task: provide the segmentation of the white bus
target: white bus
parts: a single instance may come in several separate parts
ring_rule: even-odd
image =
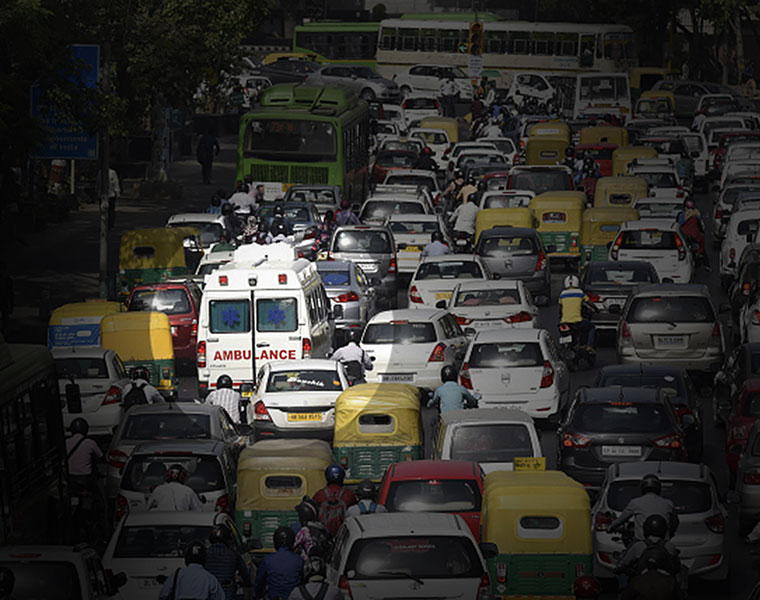
[[[617,73],[585,73],[577,75],[575,89],[575,99],[573,117],[578,118],[584,115],[605,114],[615,114],[623,123],[631,117],[631,99],[628,73]]]
[[[636,66],[636,50],[631,29],[625,25],[564,23],[537,23],[521,21],[484,21],[483,26],[483,70],[500,70],[504,88],[511,84],[511,73],[518,71],[544,71],[574,73],[596,71],[629,71]],[[397,74],[406,73],[414,65],[426,63],[452,64],[466,69],[468,64],[469,23],[465,21],[450,21],[387,19],[380,23],[377,57],[377,72],[384,77],[391,78]]]

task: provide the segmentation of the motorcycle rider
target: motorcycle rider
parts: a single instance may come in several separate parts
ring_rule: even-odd
[[[668,524],[667,540],[671,538],[678,527],[679,520],[672,501],[661,496],[661,483],[659,477],[654,474],[646,474],[640,484],[641,495],[629,501],[622,513],[610,524],[608,531],[614,532],[632,518],[634,519],[634,540],[646,540],[643,525],[649,515],[661,515]]]
[[[370,357],[359,346],[359,332],[354,330],[349,330],[347,334],[347,341],[345,345],[334,352],[330,359],[343,363],[347,376],[356,383],[364,383],[366,371],[372,370],[373,366]]]
[[[156,487],[151,493],[147,502],[149,510],[172,511],[202,511],[202,506],[200,500],[196,492],[184,483],[187,476],[187,472],[184,467],[178,464],[174,464],[167,470],[164,483]]]
[[[679,551],[669,540],[669,524],[661,514],[651,514],[645,520],[643,526],[644,539],[636,541],[630,545],[620,559],[615,569],[621,589],[625,587],[629,575],[637,571],[642,557],[646,560],[646,556],[655,548],[663,548],[671,555],[672,565],[667,571],[676,577],[680,571],[680,561],[678,557]]]
[[[329,532],[319,520],[319,506],[310,496],[304,496],[295,509],[299,519],[299,523],[293,526],[294,532],[297,528],[294,549],[306,561],[312,556],[319,556],[326,559],[330,549],[331,536]]]
[[[304,561],[302,557],[293,551],[295,539],[295,534],[290,527],[282,526],[276,529],[273,535],[273,544],[276,551],[265,556],[259,565],[255,580],[254,595],[256,599],[266,598],[270,600],[278,600],[288,598],[291,592],[300,584],[304,569]]]
[[[456,199],[460,191],[464,185],[464,173],[459,169],[455,169],[453,172],[453,177],[444,191],[442,196],[452,199]]]
[[[204,543],[200,541],[192,541],[187,547],[185,553],[185,568],[176,570],[173,574],[166,579],[158,596],[159,600],[187,599],[208,600],[225,600],[225,593],[215,576],[208,572],[205,568],[207,553]]]
[[[233,383],[232,379],[229,375],[223,374],[217,378],[216,386],[216,390],[209,393],[205,400],[206,404],[220,406],[225,409],[230,418],[236,423],[241,423],[240,407],[242,398],[241,393],[233,389]]]
[[[345,597],[340,589],[334,585],[326,581],[326,568],[325,561],[319,557],[311,557],[305,566],[305,572],[304,583],[295,588],[291,593],[287,600],[316,600],[320,598],[323,600],[344,600]]]
[[[103,457],[103,453],[95,441],[88,437],[89,425],[85,419],[78,417],[71,422],[69,429],[72,435],[66,440],[65,445],[67,453],[69,480],[75,493],[81,492],[82,498],[89,497],[92,501],[91,509],[96,516],[105,508],[103,497],[98,486],[97,463]]]
[[[415,162],[413,166],[414,169],[435,171],[439,168],[432,157],[433,153],[431,147],[425,146],[422,151],[422,152]]]
[[[479,405],[477,399],[471,394],[467,388],[457,383],[457,371],[452,365],[445,365],[441,370],[441,375],[442,385],[437,387],[431,399],[428,401],[427,406],[430,407],[438,405],[441,413],[451,410],[457,410],[469,407],[475,408]]]
[[[421,258],[447,255],[451,253],[451,248],[443,242],[443,234],[439,231],[434,231],[431,235],[431,243],[427,244],[421,253]]]
[[[345,197],[341,202],[340,209],[336,215],[336,225],[359,225],[361,223],[358,217],[351,209],[349,200]]]
[[[705,229],[700,212],[693,199],[690,198],[684,201],[683,209],[678,214],[676,220],[689,241],[695,241],[698,245],[697,255],[702,259],[703,268],[710,273],[711,270],[708,255],[705,251],[704,242],[705,241],[704,234]]]
[[[453,229],[458,238],[464,237],[471,240],[474,236],[476,229],[476,220],[479,208],[475,200],[475,194],[471,192],[470,196],[466,196],[464,202],[455,209],[451,217],[453,224]]]
[[[564,280],[564,289],[560,294],[558,302],[560,309],[560,324],[565,323],[569,324],[579,332],[579,343],[593,349],[595,341],[595,329],[592,323],[588,319],[584,319],[582,311],[584,304],[596,312],[596,309],[586,294],[580,287],[580,281],[578,277],[574,275],[569,275]]]
[[[327,485],[315,493],[313,498],[319,507],[319,520],[327,528],[331,535],[335,535],[345,519],[347,509],[357,503],[357,499],[353,491],[343,485],[346,473],[345,469],[340,464],[331,464],[325,470],[325,478]]]
[[[463,203],[467,201],[471,195],[478,191],[476,178],[471,175],[467,177],[466,183],[459,191],[455,199],[457,203]]]
[[[231,532],[226,525],[215,525],[209,536],[210,545],[207,551],[205,566],[206,570],[217,578],[225,596],[225,600],[235,600],[237,589],[236,575],[239,574],[244,586],[250,585],[251,581],[250,569],[238,552],[230,547]]]
[[[358,498],[358,502],[346,510],[346,517],[358,516],[362,514],[379,513],[384,513],[388,512],[385,506],[376,503],[376,488],[374,483],[368,479],[363,479],[355,489],[355,494]]]
[[[665,548],[657,548],[647,556],[643,572],[633,577],[620,596],[620,600],[682,600],[684,595],[675,576],[670,573],[671,556]]]
[[[568,146],[565,150],[565,157],[558,164],[561,166],[565,166],[573,170],[575,169],[574,149],[572,146]]]

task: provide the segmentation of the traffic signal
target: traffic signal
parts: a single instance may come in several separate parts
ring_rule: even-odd
[[[475,55],[480,55],[483,51],[483,30],[481,22],[472,22],[469,26],[469,53]]]

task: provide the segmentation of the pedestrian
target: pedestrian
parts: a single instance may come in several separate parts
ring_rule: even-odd
[[[241,423],[241,413],[240,409],[242,398],[241,394],[237,391],[233,389],[233,382],[230,376],[223,374],[217,378],[216,389],[206,396],[206,403],[210,405],[221,406],[235,423]]]
[[[219,143],[213,132],[213,127],[209,127],[207,133],[203,134],[199,140],[197,145],[196,152],[197,159],[202,168],[202,182],[206,184],[211,184],[212,166],[214,157],[219,154],[220,150]]]
[[[225,600],[225,594],[217,579],[204,568],[207,558],[207,551],[202,541],[194,541],[187,545],[185,553],[185,569],[179,568],[170,576],[166,579],[158,596],[159,600]]]
[[[196,492],[184,483],[187,476],[187,472],[184,467],[178,464],[174,464],[166,471],[165,482],[157,486],[150,494],[147,504],[149,510],[170,511],[202,511],[202,506],[200,500]]]
[[[254,189],[254,199],[256,204],[260,205],[265,202],[265,186],[262,184],[257,184]]]
[[[455,117],[456,109],[456,99],[459,92],[452,76],[448,75],[446,79],[440,84],[439,89],[442,99],[443,111],[445,117]]]
[[[305,572],[304,583],[294,588],[287,600],[344,600],[343,592],[336,586],[326,581],[326,568],[325,561],[318,557],[313,557],[306,563]]]
[[[441,370],[441,375],[442,385],[437,387],[432,397],[427,403],[428,407],[439,406],[440,413],[452,410],[460,410],[468,407],[475,408],[478,406],[477,399],[463,386],[457,383],[457,371],[452,365],[445,365]]]
[[[318,491],[313,498],[319,507],[319,520],[334,537],[344,520],[347,509],[357,503],[357,498],[349,488],[342,486],[345,478],[345,471],[341,465],[334,464],[327,467],[325,471],[326,487]]]
[[[220,524],[213,527],[209,537],[210,545],[207,552],[205,567],[218,581],[225,595],[225,600],[236,600],[237,582],[236,576],[239,575],[244,587],[251,587],[251,572],[241,555],[230,547],[231,532],[226,525]]]
[[[0,260],[0,331],[7,336],[9,325],[10,317],[14,309],[14,297],[13,282],[8,272],[7,262]]]
[[[280,600],[288,598],[291,593],[301,582],[304,569],[304,559],[293,551],[295,535],[290,527],[281,526],[276,529],[273,535],[273,544],[276,551],[265,556],[259,565],[255,580],[254,595],[256,599]]]
[[[347,509],[346,513],[346,517],[358,516],[363,514],[382,513],[388,512],[386,507],[376,502],[376,497],[377,491],[374,483],[368,479],[364,479],[356,486],[355,493],[358,499],[357,503]]]

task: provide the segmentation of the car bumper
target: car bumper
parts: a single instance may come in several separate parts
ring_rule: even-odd
[[[330,420],[329,424],[317,426],[301,427],[280,427],[270,422],[254,422],[254,436],[257,441],[264,439],[285,438],[306,438],[327,440],[331,440],[333,436],[334,426],[334,422]]]
[[[608,469],[610,465],[624,461],[597,461],[594,465],[584,464],[580,465],[576,460],[575,450],[571,449],[560,454],[557,468],[581,483],[589,489],[598,490],[602,484]],[[677,451],[658,448],[652,450],[646,458],[647,461],[680,461],[685,460],[684,455],[681,451]]]
[[[520,395],[516,394],[512,396],[501,394],[490,394],[479,392],[476,387],[474,391],[481,393],[481,398],[478,403],[478,408],[513,408],[521,410],[535,419],[548,419],[560,411],[560,394],[558,390],[554,389],[550,392],[543,392],[538,394],[532,395],[526,401],[526,395]]]
[[[719,371],[723,364],[724,360],[724,355],[722,351],[709,352],[701,356],[687,357],[672,357],[665,355],[658,356],[651,354],[639,355],[633,347],[618,348],[617,353],[618,362],[621,364],[636,364],[655,365],[664,364],[675,367],[680,367],[689,371],[696,371],[712,373]]]
[[[592,324],[598,329],[609,330],[615,330],[619,323],[619,316],[608,312],[603,312],[601,311],[592,315],[591,320]]]
[[[372,383],[408,383],[423,388],[430,389],[434,389],[441,385],[440,372],[445,363],[436,362],[434,368],[410,369],[402,369],[404,368],[393,369],[375,370],[366,372],[365,377],[366,381]]]

